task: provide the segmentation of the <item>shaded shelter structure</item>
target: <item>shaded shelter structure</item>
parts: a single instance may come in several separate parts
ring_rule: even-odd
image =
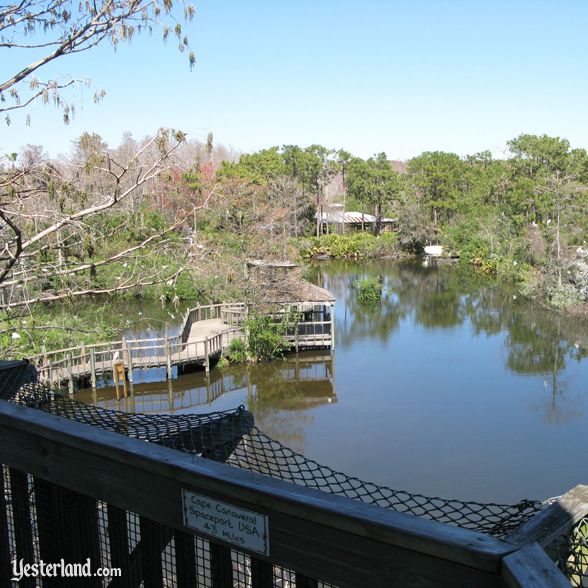
[[[298,266],[291,262],[260,260],[252,260],[247,263],[247,270],[252,287],[256,290],[262,305],[266,307],[263,313],[270,313],[278,319],[288,313],[296,315],[297,319],[285,336],[296,351],[316,348],[335,349],[334,310],[335,298],[332,293],[303,279]]]
[[[361,212],[338,210],[333,206],[333,210],[322,212],[319,219],[322,234],[337,233],[342,233],[358,231],[373,230],[377,223],[377,217],[371,214]],[[380,220],[380,226],[382,231],[395,231],[398,227],[398,218],[381,217]]]

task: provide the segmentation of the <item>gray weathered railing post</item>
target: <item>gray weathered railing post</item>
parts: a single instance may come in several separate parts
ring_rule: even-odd
[[[123,358],[126,354],[126,361],[128,372],[128,379],[129,383],[133,384],[133,363],[131,350],[125,337],[123,336],[122,338]]]
[[[74,392],[73,372],[72,365],[72,353],[68,351],[67,356],[67,362],[68,384],[68,388],[69,394],[73,394]]]
[[[90,371],[91,385],[92,389],[96,389],[96,362],[95,349],[92,345],[90,348]]]
[[[83,375],[87,370],[86,346],[82,342],[80,354],[81,356],[81,361],[80,365]]]
[[[571,584],[539,545],[535,543],[524,547],[504,558],[502,562],[501,578],[507,588],[570,588]]]
[[[330,328],[331,342],[331,350],[335,350],[335,331],[334,312],[335,308],[334,304],[331,304]]]
[[[209,340],[207,336],[204,341],[205,361],[204,365],[205,369],[205,373],[209,373],[210,369],[209,356]]]
[[[172,379],[172,372],[171,351],[169,341],[169,339],[166,332],[164,346],[164,351],[166,359],[166,375],[168,379]]]

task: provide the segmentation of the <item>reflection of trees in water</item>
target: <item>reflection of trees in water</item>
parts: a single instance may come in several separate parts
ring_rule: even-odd
[[[495,335],[505,332],[506,367],[517,374],[543,375],[546,389],[550,391],[546,417],[549,422],[558,422],[581,414],[578,405],[568,406],[565,383],[560,380],[569,360],[580,360],[588,355],[588,341],[585,323],[543,309],[528,301],[518,299],[511,289],[463,268],[452,266],[424,268],[417,264],[380,261],[367,262],[349,262],[322,264],[314,279],[337,295],[339,304],[342,300],[346,309],[336,315],[336,336],[339,345],[346,347],[358,340],[376,337],[386,341],[404,318],[413,314],[415,323],[426,328],[451,328],[469,321],[475,334]],[[384,296],[381,304],[367,307],[360,304],[356,290],[352,285],[355,280],[374,275],[382,275]]]
[[[306,444],[306,428],[313,423],[313,416],[304,412],[309,409],[337,401],[332,379],[333,373],[333,360],[331,356],[313,362],[312,355],[302,355],[302,362],[299,356],[289,357],[283,361],[257,365],[250,369],[248,407],[254,414],[257,426],[266,434],[278,440],[297,452],[304,452]]]

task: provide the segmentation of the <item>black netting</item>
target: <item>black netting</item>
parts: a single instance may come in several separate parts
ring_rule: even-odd
[[[588,517],[585,517],[579,521],[569,534],[559,543],[558,548],[559,557],[557,562],[559,567],[569,579],[572,586],[579,587],[584,587],[588,586]]]
[[[411,493],[363,481],[322,465],[295,452],[265,435],[254,426],[252,415],[241,406],[235,410],[201,415],[145,415],[104,409],[77,402],[25,377],[12,376],[10,385],[0,383],[0,398],[133,437],[196,454],[300,485],[344,496],[378,506],[485,533],[498,537],[504,536],[536,513],[543,505],[540,501],[523,500],[513,505],[451,500]],[[26,370],[26,365],[19,368],[12,367],[9,371]]]

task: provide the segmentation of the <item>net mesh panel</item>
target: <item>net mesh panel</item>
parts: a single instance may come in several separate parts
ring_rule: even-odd
[[[241,406],[235,410],[198,415],[148,415],[115,411],[78,402],[34,381],[34,375],[23,368],[19,377],[8,378],[5,385],[0,384],[0,398],[125,435],[184,451],[296,484],[344,496],[370,504],[501,537],[507,534],[531,517],[543,507],[540,501],[524,500],[512,505],[455,500],[424,496],[363,481],[306,458],[265,435],[253,425],[253,416]]]
[[[588,516],[580,520],[578,524],[573,528],[570,534],[563,538],[563,541],[558,544],[558,566],[570,581],[571,585],[575,587],[588,588]]]
[[[93,567],[120,568],[120,580],[97,579],[86,585],[105,586],[235,587],[331,588],[328,584],[256,558],[201,537],[165,527],[138,515],[32,476],[13,468],[2,466],[0,472],[0,560],[0,585],[9,584],[9,562],[14,558],[23,558],[25,562],[60,561],[83,563],[89,559]],[[526,500],[510,505],[441,499],[397,490],[360,480],[308,459],[265,435],[254,426],[252,415],[243,408],[204,415],[153,415],[131,414],[83,404],[39,384],[33,367],[21,362],[6,362],[0,366],[0,398],[111,431],[194,454],[300,485],[500,537],[509,533],[543,507],[539,501]],[[588,517],[580,521],[558,545],[558,565],[574,586],[588,588]],[[80,579],[23,579],[22,586],[78,586]]]

